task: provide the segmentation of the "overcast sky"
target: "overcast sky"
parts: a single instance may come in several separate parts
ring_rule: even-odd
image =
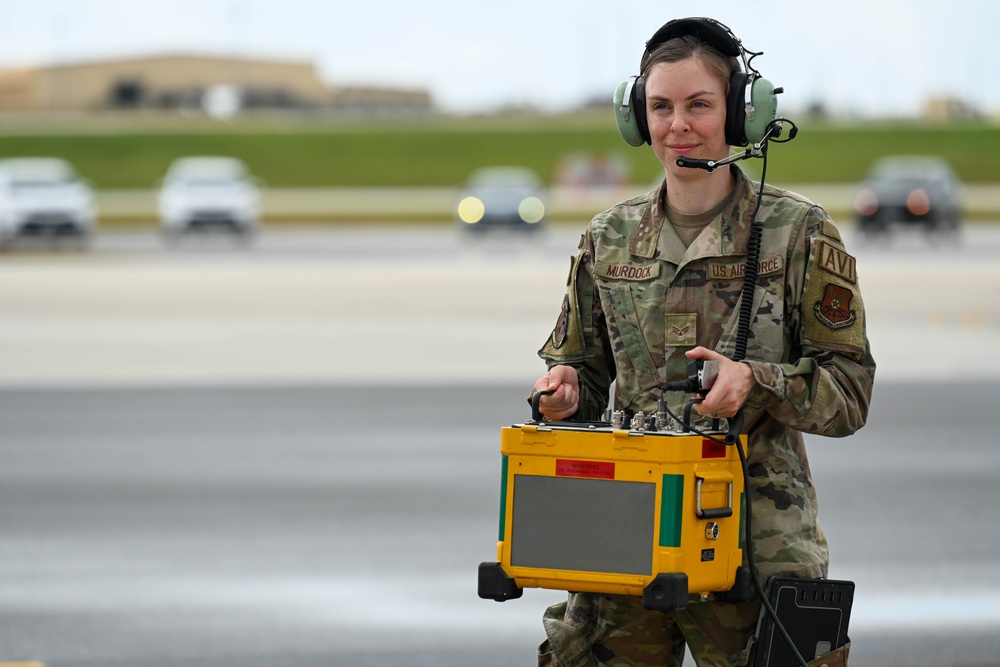
[[[636,72],[645,41],[661,24],[674,17],[710,15],[728,24],[750,49],[765,52],[754,63],[763,75],[786,90],[778,110],[794,110],[820,101],[833,111],[873,116],[919,114],[927,96],[957,96],[985,113],[1000,114],[1000,76],[996,64],[1000,3],[990,0],[844,0],[814,2],[807,0],[631,0],[617,3],[544,0],[420,0],[1,0],[0,68],[178,52],[286,58],[312,61],[329,85],[386,85],[427,89],[441,109],[458,112],[487,110],[504,105],[528,104],[552,110],[574,106],[589,98],[610,97],[617,83]]]

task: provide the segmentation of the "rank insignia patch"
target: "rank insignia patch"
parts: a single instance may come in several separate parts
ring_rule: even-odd
[[[697,345],[697,314],[689,313],[691,314],[667,314],[666,319],[666,344],[670,346],[676,346],[687,347]]]
[[[817,301],[814,305],[814,312],[818,320],[827,327],[834,330],[846,328],[855,323],[857,319],[856,312],[850,308],[854,295],[852,291],[844,287],[833,284],[826,284],[821,302]]]

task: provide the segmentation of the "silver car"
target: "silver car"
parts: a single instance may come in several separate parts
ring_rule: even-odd
[[[89,239],[95,229],[95,209],[93,192],[90,186],[78,176],[72,165],[64,159],[45,157],[23,157],[0,160],[0,244],[8,244],[19,239],[37,238],[55,242],[65,240],[81,243]]]
[[[257,183],[243,162],[237,158],[221,156],[193,156],[176,159],[170,166],[160,189],[158,203],[161,230],[168,239],[175,239],[186,233],[204,231],[227,231],[246,239],[258,229],[260,210],[260,195]]]

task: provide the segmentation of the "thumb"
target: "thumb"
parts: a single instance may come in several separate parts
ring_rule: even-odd
[[[558,371],[554,369],[548,373],[548,390],[556,390],[563,383],[562,373],[558,372]]]
[[[701,346],[699,346],[685,352],[685,355],[690,359],[717,360],[723,357],[717,352]]]
[[[551,368],[548,374],[549,384],[548,388],[551,390],[555,390],[568,381],[569,373],[567,367],[563,366],[556,366]]]

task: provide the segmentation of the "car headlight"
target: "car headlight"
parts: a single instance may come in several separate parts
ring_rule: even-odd
[[[473,196],[469,196],[462,199],[458,206],[458,214],[460,219],[465,223],[472,224],[479,222],[483,217],[485,213],[485,204],[478,198]]]
[[[915,216],[923,216],[928,214],[931,209],[931,204],[930,199],[926,191],[921,187],[910,192],[906,199],[906,206],[908,211]]]
[[[870,189],[863,189],[856,194],[854,201],[855,210],[862,215],[869,216],[875,213],[878,209],[878,199],[875,193]]]
[[[521,201],[518,207],[518,212],[522,220],[527,223],[532,224],[540,222],[544,218],[545,210],[545,205],[539,198],[531,196],[526,198]]]

